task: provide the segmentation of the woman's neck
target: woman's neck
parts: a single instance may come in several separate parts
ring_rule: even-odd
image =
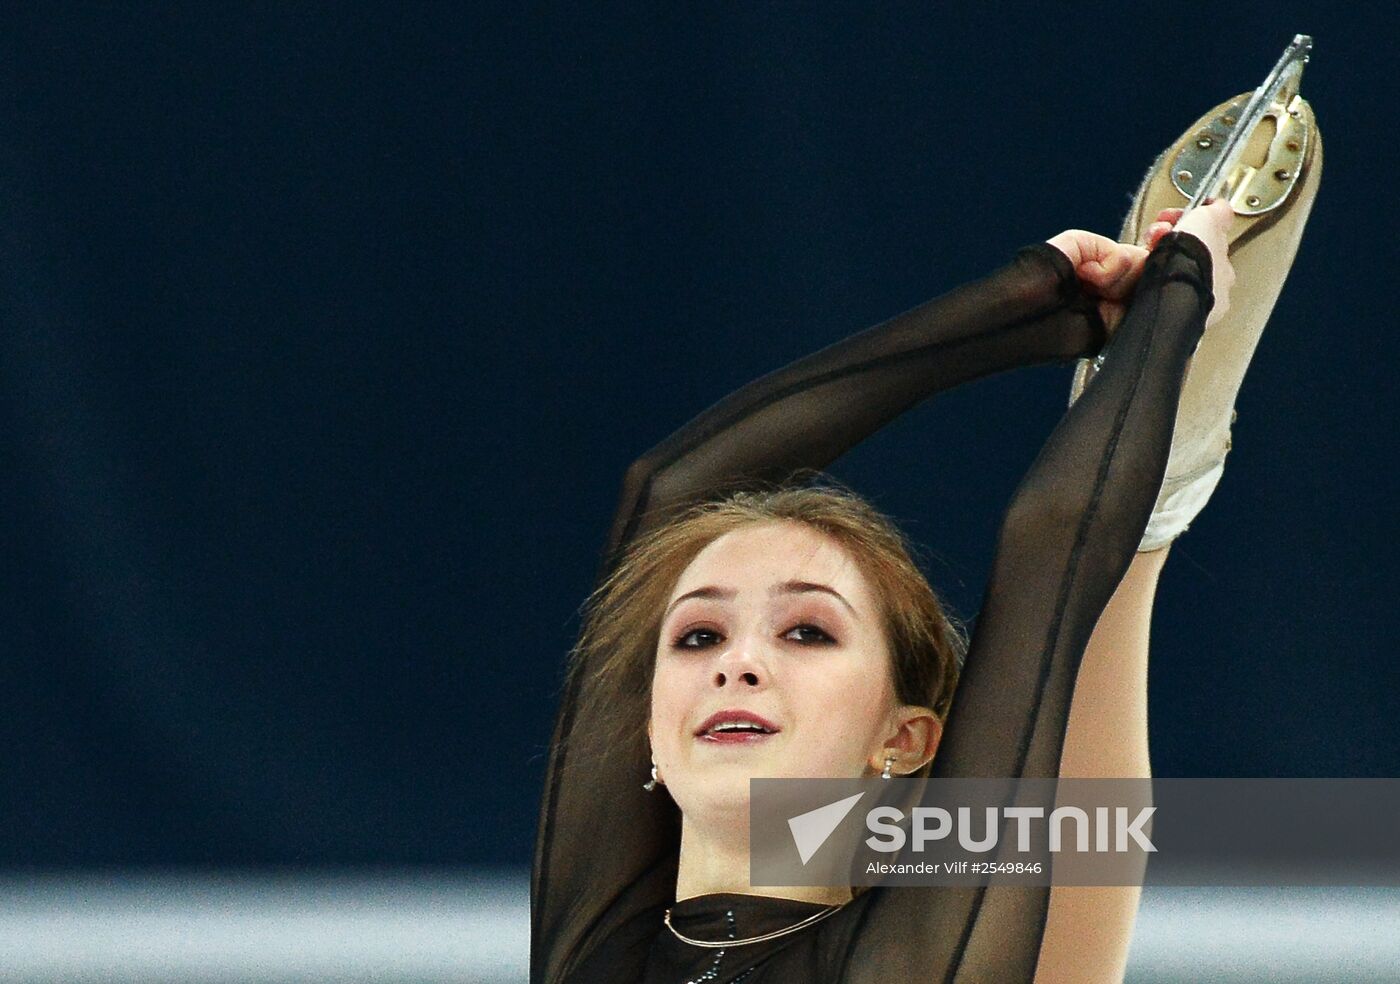
[[[824,904],[835,904],[849,901],[853,896],[847,887],[792,886],[754,888],[750,883],[750,863],[747,830],[729,832],[728,836],[713,836],[697,829],[695,825],[683,821],[676,894],[677,901],[708,894],[729,893],[782,898]]]

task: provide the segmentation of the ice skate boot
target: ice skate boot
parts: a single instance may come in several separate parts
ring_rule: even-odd
[[[1139,551],[1156,550],[1176,538],[1201,510],[1219,482],[1230,446],[1236,397],[1247,368],[1291,266],[1316,194],[1322,167],[1321,140],[1311,106],[1297,93],[1310,39],[1298,37],[1263,86],[1213,107],[1157,158],[1137,191],[1119,240],[1139,244],[1161,209],[1193,206],[1208,196],[1228,198],[1236,214],[1230,233],[1230,257],[1236,276],[1227,312],[1207,329],[1190,363],[1179,404],[1165,478]],[[1081,360],[1076,369],[1069,402],[1073,403],[1096,372],[1098,360]],[[1099,359],[1111,358],[1111,347]]]

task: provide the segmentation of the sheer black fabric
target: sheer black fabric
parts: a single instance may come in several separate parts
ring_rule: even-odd
[[[1015,493],[1003,519],[990,580],[934,769],[934,776],[1056,776],[1077,668],[1095,623],[1131,561],[1163,478],[1181,384],[1211,303],[1209,255],[1197,239],[1172,233],[1151,254],[1131,307],[1114,338],[1103,370],[1056,427]],[[616,701],[645,699],[641,694],[606,693],[582,665],[566,683],[546,779],[532,883],[532,984],[614,981],[678,982],[715,971],[706,980],[778,981],[1031,980],[1040,945],[1049,889],[874,889],[822,923],[771,944],[731,949],[717,968],[712,951],[688,948],[663,930],[661,916],[674,899],[680,820],[669,797],[640,789],[648,761],[645,747],[619,754],[593,738]],[[613,560],[630,539],[693,503],[751,482],[781,482],[799,470],[819,469],[901,413],[940,390],[1012,367],[1092,355],[1105,343],[1104,327],[1065,257],[1052,247],[1037,244],[994,274],[818,352],[745,387],[697,417],[630,468],[608,548]],[[733,910],[742,937],[807,908],[789,900],[709,896],[677,905],[677,916],[704,925]]]

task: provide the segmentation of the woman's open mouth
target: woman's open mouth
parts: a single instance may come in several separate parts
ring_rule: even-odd
[[[774,723],[754,714],[737,709],[729,709],[712,714],[697,730],[694,736],[699,740],[714,743],[741,744],[760,743],[781,731]]]

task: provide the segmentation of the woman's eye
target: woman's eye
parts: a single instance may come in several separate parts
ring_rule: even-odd
[[[836,641],[832,636],[816,626],[808,624],[803,624],[794,627],[784,634],[784,638],[796,642],[810,644],[828,644]]]
[[[720,633],[710,629],[693,629],[676,639],[674,645],[678,648],[702,648],[717,644],[721,639]]]

